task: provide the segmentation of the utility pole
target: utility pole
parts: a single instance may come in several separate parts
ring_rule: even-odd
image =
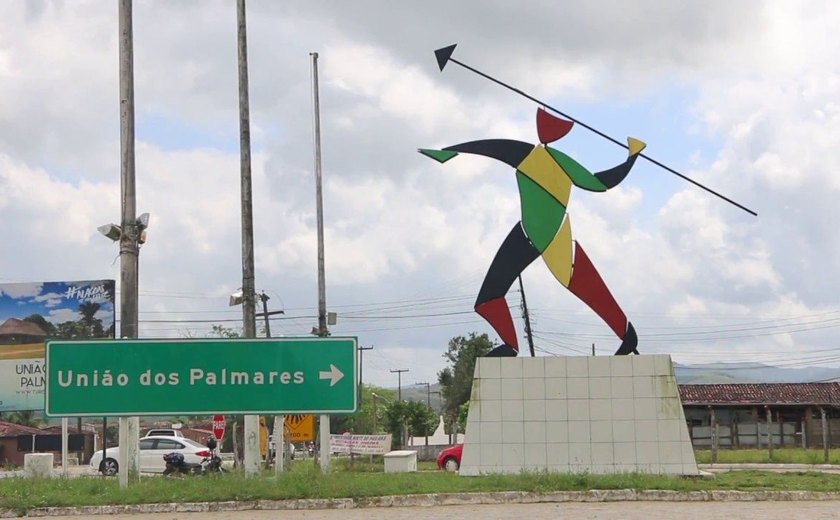
[[[320,130],[320,117],[317,52],[311,52],[313,119],[314,163],[316,187],[317,246],[318,278],[318,323],[317,336],[322,337],[328,337],[325,284],[323,210],[321,153]],[[319,419],[320,455],[321,470],[325,473],[330,472],[330,415],[322,414]]]
[[[245,338],[256,338],[254,252],[250,133],[246,14],[245,0],[237,0],[238,72],[239,103],[240,156],[242,248],[243,334]],[[245,454],[244,466],[245,476],[254,477],[259,474],[261,461],[259,441],[260,433],[259,417],[255,415],[246,415],[244,419]]]
[[[415,385],[419,386],[421,385],[425,385],[427,389],[427,407],[428,405],[430,409],[431,408],[431,404],[430,397],[431,399],[430,383],[426,382],[415,382]]]
[[[284,314],[284,310],[274,311],[268,311],[267,302],[270,298],[263,290],[259,296],[262,303],[263,311],[264,312],[255,314],[255,316],[263,317],[266,335],[266,338],[271,338],[270,325],[269,317],[272,315]]]
[[[398,375],[398,401],[402,401],[401,394],[401,374],[404,372],[409,372],[409,369],[393,369],[389,371],[392,373],[397,373]]]
[[[365,347],[360,346],[357,348],[360,354],[359,367],[359,380],[358,403],[358,407],[361,411],[363,391],[363,380],[362,376],[363,368],[363,355],[364,351],[371,350],[374,348],[373,346]]]
[[[521,274],[518,277],[520,289],[522,297],[521,307],[522,309],[523,319],[525,323],[525,330],[530,351],[531,357],[535,357],[535,352],[530,321],[523,284]]]
[[[262,316],[264,317],[264,322],[266,338],[271,338],[270,326],[269,315],[267,307],[267,302],[270,298],[264,291],[260,293],[260,299],[262,304],[263,310]]]
[[[274,428],[275,456],[274,461],[275,475],[279,477],[283,472],[286,465],[286,458],[290,456],[289,442],[286,437],[285,424],[285,415],[278,415],[274,417]],[[264,320],[266,338],[271,338],[270,323],[269,316],[275,314],[284,314],[283,310],[277,311],[269,312],[267,306],[267,301],[271,298],[261,290],[259,297],[262,304],[263,312],[254,316],[262,316]],[[282,454],[278,456],[278,451]],[[279,451],[278,446],[282,448]]]
[[[425,385],[427,389],[427,405],[431,410],[431,398],[430,383],[426,382],[416,382],[415,385]],[[428,446],[428,434],[426,431],[425,436],[425,445]]]
[[[594,356],[596,355],[595,344],[593,341],[592,346],[592,356]]]
[[[138,337],[138,277],[139,233],[136,216],[135,163],[133,41],[132,0],[120,0],[118,11],[120,40],[119,47],[120,132],[121,209],[120,264],[120,337],[132,339]],[[126,488],[130,482],[139,482],[139,417],[124,417],[119,419],[119,442],[125,449],[120,451],[118,465],[125,470],[119,472],[120,488]]]

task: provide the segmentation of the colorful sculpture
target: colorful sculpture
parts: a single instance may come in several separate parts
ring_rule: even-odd
[[[628,138],[628,157],[623,163],[611,169],[593,174],[567,155],[546,145],[563,137],[572,129],[574,122],[558,118],[539,107],[536,122],[540,144],[536,145],[514,140],[496,139],[473,141],[447,147],[441,150],[419,149],[421,153],[443,164],[461,152],[494,158],[515,168],[521,203],[521,221],[516,223],[499,249],[485,277],[474,308],[498,333],[503,343],[491,352],[489,356],[516,356],[519,351],[517,334],[505,296],[516,279],[527,266],[540,256],[559,282],[595,311],[622,341],[616,355],[637,354],[637,334],[578,241],[572,239],[570,218],[567,210],[572,185],[590,191],[600,192],[615,187],[626,177],[640,153],[647,145],[638,139]]]

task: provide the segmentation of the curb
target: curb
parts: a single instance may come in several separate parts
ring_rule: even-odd
[[[191,513],[260,510],[297,510],[346,509],[384,507],[424,507],[458,505],[492,505],[518,503],[606,502],[627,501],[692,502],[815,501],[840,500],[840,492],[778,491],[743,492],[739,491],[694,491],[640,490],[624,489],[616,490],[563,491],[545,493],[517,492],[430,494],[328,499],[306,499],[206,502],[90,506],[72,507],[43,507],[30,509],[24,516],[18,511],[8,509],[0,510],[0,518],[101,515],[157,513]]]

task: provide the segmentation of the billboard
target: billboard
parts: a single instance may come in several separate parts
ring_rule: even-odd
[[[51,339],[113,338],[115,329],[115,280],[109,280],[15,283],[0,283],[0,412],[31,410],[40,410],[44,408],[46,374],[44,365],[45,341]]]

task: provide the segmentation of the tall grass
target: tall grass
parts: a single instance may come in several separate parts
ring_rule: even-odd
[[[440,471],[388,474],[355,463],[352,470],[337,463],[332,473],[324,475],[310,463],[295,464],[289,472],[277,479],[271,472],[257,478],[247,478],[237,473],[208,477],[171,478],[149,477],[125,489],[120,489],[116,478],[93,477],[44,479],[0,478],[0,508],[24,512],[34,507],[184,502],[268,500],[317,498],[359,498],[409,494],[508,491],[542,492],[605,489],[709,490],[714,489],[840,491],[840,475],[817,473],[780,474],[750,471],[720,474],[714,479],[702,479],[636,474],[611,475],[528,473],[516,475],[490,475],[478,477],[460,477],[456,474]]]

